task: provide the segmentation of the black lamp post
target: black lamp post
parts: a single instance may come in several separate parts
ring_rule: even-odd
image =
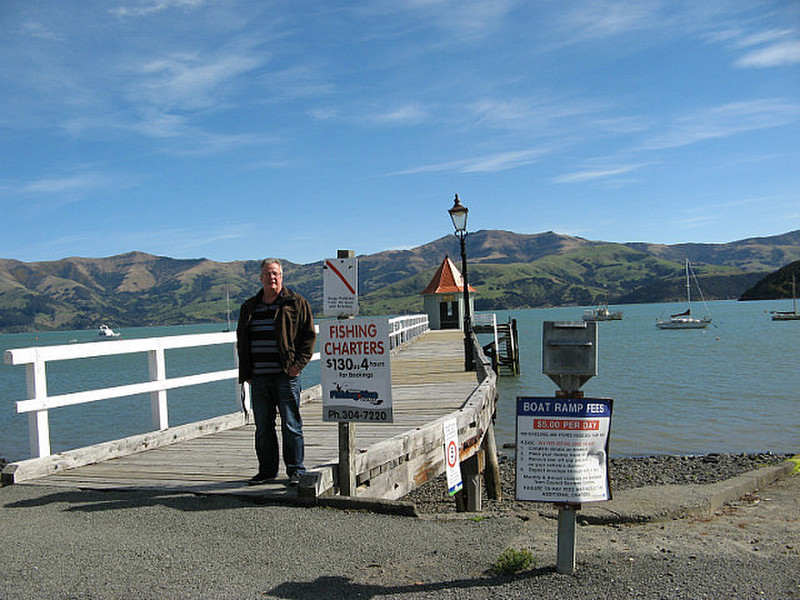
[[[448,211],[453,223],[455,230],[455,234],[460,240],[460,247],[462,263],[463,292],[464,306],[464,321],[463,319],[464,337],[465,371],[471,371],[475,370],[474,358],[472,340],[472,334],[471,315],[469,299],[469,283],[467,269],[467,262],[465,240],[467,233],[467,225],[468,209],[461,204],[457,194],[456,193],[453,207]]]

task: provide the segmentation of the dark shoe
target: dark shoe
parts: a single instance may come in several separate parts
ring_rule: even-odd
[[[258,473],[247,481],[249,485],[257,485],[266,483],[275,479],[276,475]]]
[[[299,485],[301,473],[297,472],[295,472],[289,476],[289,485],[291,486],[295,486]]]

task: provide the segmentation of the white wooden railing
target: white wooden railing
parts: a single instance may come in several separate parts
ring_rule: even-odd
[[[222,332],[129,340],[112,340],[80,344],[34,347],[5,350],[5,364],[26,366],[27,398],[16,403],[17,413],[29,413],[30,452],[32,457],[44,457],[51,454],[48,409],[150,393],[152,426],[155,432],[169,428],[168,417],[167,390],[238,378],[238,368],[207,372],[186,376],[167,378],[165,350],[229,344],[236,362],[236,332]],[[46,366],[48,362],[124,354],[148,353],[149,380],[145,382],[50,396],[48,392]],[[426,315],[413,315],[390,319],[390,348],[396,349],[428,330],[428,320]],[[249,407],[249,395],[245,389],[245,406]],[[311,360],[319,360],[319,353],[315,353]]]
[[[493,336],[494,347],[497,351],[499,347],[499,343],[496,313],[482,313],[473,315],[472,320],[473,328],[484,327],[492,330],[491,331]]]
[[[389,319],[390,350],[396,350],[425,332],[429,330],[429,321],[427,315],[410,315]]]

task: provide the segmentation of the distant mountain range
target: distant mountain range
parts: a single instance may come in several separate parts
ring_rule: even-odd
[[[688,257],[699,280],[706,299],[789,297],[791,290],[781,283],[792,269],[778,270],[800,259],[800,230],[776,236],[750,239],[721,244],[686,244],[608,243],[548,232],[530,235],[494,230],[471,232],[467,239],[470,284],[477,289],[476,310],[493,310],[563,305],[591,305],[606,299],[611,304],[681,300],[684,294],[683,263]],[[106,258],[70,258],[46,262],[24,262],[0,258],[0,332],[58,329],[93,329],[102,321],[113,327],[226,322],[229,295],[232,320],[236,318],[240,303],[259,289],[259,260],[218,262],[202,259],[176,259],[135,252]],[[361,315],[396,314],[422,312],[422,292],[446,254],[460,267],[460,246],[455,236],[447,236],[409,250],[392,250],[359,257],[359,301]],[[322,304],[322,260],[305,265],[284,262],[285,284],[306,296],[318,314]],[[761,281],[769,276],[778,278],[768,286]]]

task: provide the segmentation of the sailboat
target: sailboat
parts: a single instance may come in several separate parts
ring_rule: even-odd
[[[696,318],[691,315],[690,269],[688,257],[685,263],[687,307],[685,311],[670,315],[670,319],[657,321],[656,326],[660,329],[702,329],[707,327],[713,319],[707,315],[701,318]]]
[[[796,279],[795,275],[793,273],[792,280],[792,293],[793,307],[792,311],[772,311],[772,320],[780,321],[789,320],[800,320],[800,314],[797,309]]]

